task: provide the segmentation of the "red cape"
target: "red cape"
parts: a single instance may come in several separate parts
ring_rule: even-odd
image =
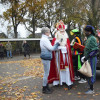
[[[56,60],[55,51],[52,52],[53,56],[53,57],[52,61],[51,59],[50,70],[48,78],[48,83],[53,83],[53,81],[58,80],[59,80],[59,73],[57,67]],[[70,74],[71,81],[74,82],[74,72],[72,58],[71,49],[70,45],[70,41],[68,38],[66,42],[67,42],[66,48],[68,53],[68,62]],[[54,45],[56,40],[56,39],[55,37],[52,41],[52,45]]]

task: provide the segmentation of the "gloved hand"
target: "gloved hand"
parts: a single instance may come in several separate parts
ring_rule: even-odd
[[[70,44],[70,46],[73,46],[75,41],[75,39],[73,39]]]
[[[57,40],[56,43],[56,45],[60,46],[60,45],[63,40],[62,38],[61,40]]]
[[[86,56],[83,56],[81,59],[82,63],[83,63],[88,60],[84,57]]]

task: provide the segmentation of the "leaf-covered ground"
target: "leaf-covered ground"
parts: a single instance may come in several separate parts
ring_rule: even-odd
[[[42,91],[42,87],[43,69],[43,65],[40,58],[37,58],[33,59],[28,59],[12,61],[11,60],[5,61],[1,61],[0,64],[0,100],[99,100],[100,94],[100,88],[99,83],[100,85],[100,78],[99,80],[100,74],[100,72],[98,72],[98,78],[95,85],[95,94],[91,95],[85,95],[84,92],[88,89],[84,88],[87,86],[87,83],[83,84],[80,84],[76,81],[74,84],[72,89],[70,90],[68,90],[68,87],[64,84],[63,86],[53,87],[50,84],[51,88],[55,91],[51,94],[47,94],[49,95],[42,94],[41,89]]]
[[[8,70],[5,72],[6,71],[2,72],[2,76],[0,73],[0,100],[24,100],[22,99],[29,100],[39,100],[43,99],[39,97],[39,94],[41,94],[40,91],[31,92],[30,95],[25,96],[24,93],[26,91],[28,91],[28,86],[24,86],[22,88],[22,86],[20,87],[16,85],[15,86],[13,85],[19,82],[17,81],[25,80],[29,78],[33,78],[31,79],[34,80],[37,78],[41,78],[42,80],[43,74],[43,66],[41,62],[41,59],[37,58],[38,59],[29,59],[17,61],[16,61],[0,62],[0,66],[2,66],[2,69],[5,69],[5,66],[4,66],[6,63]],[[18,66],[22,67],[22,70],[24,67],[24,71],[23,72],[19,74],[20,73],[15,73],[18,72],[21,68],[20,69],[17,67],[16,66],[14,70],[11,66],[11,65],[15,65],[13,66],[20,65]],[[35,86],[33,87],[31,88],[36,90],[37,86]],[[12,74],[12,71],[16,71],[14,72]]]

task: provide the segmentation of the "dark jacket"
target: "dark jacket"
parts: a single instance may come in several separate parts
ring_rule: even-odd
[[[4,46],[1,46],[0,44],[0,52],[4,52]]]
[[[23,45],[24,51],[28,51],[29,52],[30,51],[30,47],[28,43],[24,43]]]
[[[97,43],[96,39],[92,34],[87,37],[88,38],[86,42],[84,52],[84,56],[87,58],[89,58],[89,55],[90,53],[99,49]]]
[[[12,46],[11,43],[7,43],[6,46],[6,50],[12,50]]]

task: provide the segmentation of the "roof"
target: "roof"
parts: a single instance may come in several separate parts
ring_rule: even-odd
[[[4,38],[0,38],[0,41],[3,41],[1,42],[6,41],[25,41],[23,40],[31,41],[36,40],[40,40],[40,38],[16,38],[10,39]],[[49,39],[52,40],[52,38]]]

